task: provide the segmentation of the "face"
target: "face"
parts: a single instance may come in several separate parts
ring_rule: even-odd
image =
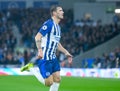
[[[55,13],[55,16],[59,19],[63,19],[64,18],[63,14],[64,15],[63,9],[61,7],[57,7],[57,9]]]

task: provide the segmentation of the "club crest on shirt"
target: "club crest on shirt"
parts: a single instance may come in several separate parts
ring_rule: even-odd
[[[46,76],[50,76],[50,72],[46,72]]]
[[[47,26],[45,25],[41,28],[44,30],[48,29],[47,28]]]

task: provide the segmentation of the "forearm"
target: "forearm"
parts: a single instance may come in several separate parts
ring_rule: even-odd
[[[40,60],[43,56],[43,54],[41,46],[41,41],[42,35],[39,33],[37,33],[37,35],[35,37],[36,46],[38,50],[38,53],[37,58],[40,58]]]
[[[58,46],[58,50],[65,54],[65,55],[69,53],[59,42]]]
[[[36,46],[38,50],[41,49],[41,40],[39,39],[35,41],[36,45]]]
[[[39,32],[35,37],[35,40],[36,46],[38,50],[41,49],[41,40],[42,36]]]
[[[73,63],[72,62],[72,58],[73,56],[62,46],[59,42],[58,46],[58,50],[65,54],[67,56],[69,64]]]

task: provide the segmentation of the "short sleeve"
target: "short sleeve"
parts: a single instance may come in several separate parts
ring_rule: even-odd
[[[48,20],[50,21],[46,21],[39,30],[39,31],[44,37],[47,33],[51,32],[52,26],[53,25],[52,21]]]

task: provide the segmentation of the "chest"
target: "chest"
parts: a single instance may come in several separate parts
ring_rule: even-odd
[[[51,35],[51,39],[53,39],[58,42],[60,41],[61,35],[61,29],[59,25],[54,26],[56,25],[54,25],[52,28],[51,34],[49,35]]]

